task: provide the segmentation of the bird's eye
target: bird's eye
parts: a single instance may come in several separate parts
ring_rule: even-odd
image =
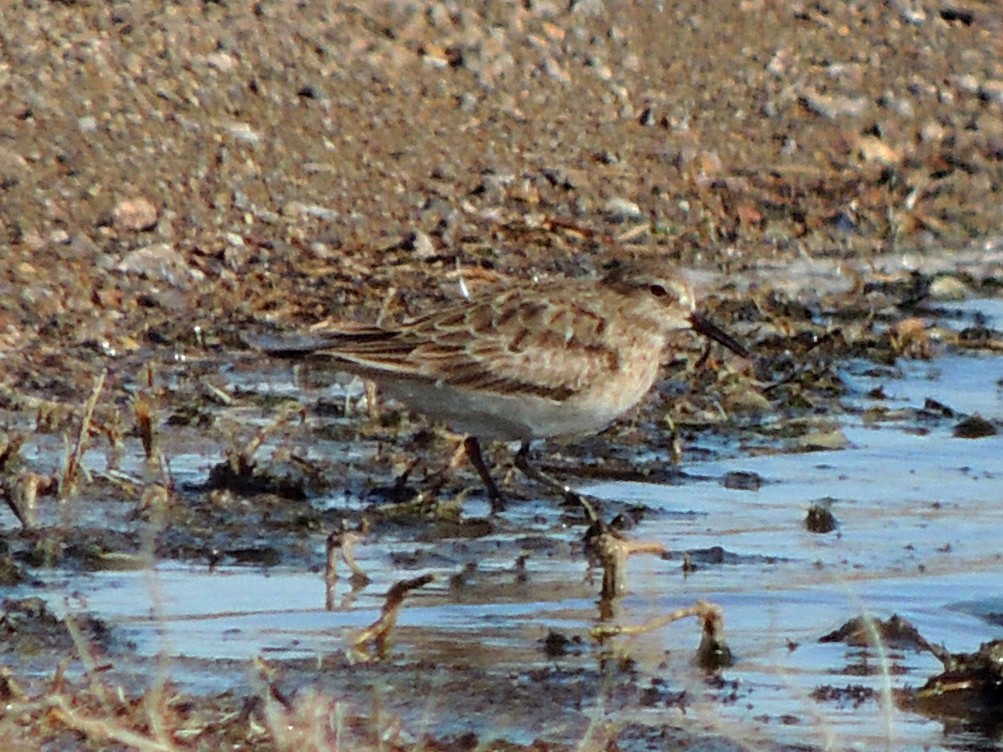
[[[657,284],[653,284],[649,286],[649,292],[656,297],[664,297],[668,295],[668,291],[661,285]]]

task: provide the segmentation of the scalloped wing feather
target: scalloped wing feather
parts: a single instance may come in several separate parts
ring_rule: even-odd
[[[465,303],[409,321],[396,330],[377,329],[329,338],[315,354],[335,359],[348,369],[368,378],[416,378],[462,388],[508,392],[528,392],[560,402],[621,367],[617,352],[602,341],[608,323],[595,312],[588,293],[558,301],[539,296],[523,301],[511,291],[491,301]]]

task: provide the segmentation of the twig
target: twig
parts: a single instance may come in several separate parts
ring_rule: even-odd
[[[175,745],[158,741],[139,733],[112,723],[108,719],[87,717],[72,707],[66,696],[60,694],[50,698],[49,702],[52,714],[68,727],[81,733],[91,739],[112,741],[142,752],[178,752],[179,748]]]
[[[723,636],[723,609],[716,604],[700,600],[691,606],[677,609],[669,614],[635,626],[601,625],[593,628],[590,633],[600,644],[612,637],[622,635],[636,636],[658,630],[673,622],[689,617],[697,617],[701,619],[702,635],[700,645],[697,652],[697,663],[708,671],[733,664],[733,655]]]
[[[64,618],[64,623],[79,656],[86,676],[89,681],[91,690],[107,711],[112,712],[113,706],[107,689],[97,676],[98,668],[94,656],[73,615],[68,612]]]
[[[337,561],[339,552],[345,564],[351,572],[350,581],[353,591],[364,587],[370,582],[369,578],[354,559],[352,548],[360,539],[359,535],[350,531],[336,531],[329,535],[326,542],[327,550],[327,558],[325,570],[326,610],[333,610],[335,606],[335,585],[339,577],[337,570]]]
[[[35,527],[34,507],[38,495],[51,495],[57,492],[57,482],[54,477],[43,475],[29,471],[21,474],[15,479],[3,479],[0,483],[0,495],[18,519],[24,529],[29,530]]]
[[[369,660],[375,657],[381,658],[386,655],[390,633],[395,626],[400,608],[407,593],[430,583],[436,578],[433,574],[427,574],[419,577],[397,582],[389,590],[380,616],[373,624],[363,630],[353,641],[348,655],[350,659]],[[367,651],[364,646],[371,641],[375,650]]]
[[[137,429],[144,451],[147,462],[153,458],[155,446],[155,438],[153,426],[153,401],[151,397],[141,390],[135,396],[133,400],[133,410]]]
[[[251,438],[246,442],[242,448],[227,452],[231,468],[235,474],[243,474],[253,469],[253,458],[259,448],[263,445],[270,435],[291,420],[293,416],[303,414],[303,408],[298,404],[285,406],[270,424],[257,430]]]
[[[59,500],[65,500],[72,492],[75,479],[79,468],[82,455],[84,451],[94,410],[108,373],[107,368],[97,378],[91,395],[86,404],[74,447],[68,456],[62,477],[59,486]]]
[[[626,587],[626,576],[625,567],[628,557],[637,553],[665,554],[666,550],[662,544],[651,541],[632,541],[624,538],[614,530],[603,529],[591,545],[603,568],[603,578],[601,598],[606,600],[615,598],[622,594]]]

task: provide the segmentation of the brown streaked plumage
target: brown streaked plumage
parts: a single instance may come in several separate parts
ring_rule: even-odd
[[[746,355],[741,345],[696,313],[692,287],[678,271],[619,265],[600,280],[557,280],[500,291],[457,303],[392,327],[371,327],[295,340],[256,340],[252,344],[275,357],[329,360],[342,369],[379,383],[389,395],[469,436],[466,447],[493,500],[501,497],[480,455],[478,438],[522,442],[516,465],[530,476],[554,486],[555,482],[531,468],[526,460],[530,440],[597,432],[637,404],[652,386],[672,336],[686,329],[712,338],[737,353]],[[571,489],[557,484],[567,494]]]

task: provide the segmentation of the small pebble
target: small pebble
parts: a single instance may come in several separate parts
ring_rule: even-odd
[[[634,219],[638,219],[642,217],[642,212],[638,204],[625,198],[616,197],[609,200],[604,207],[604,212],[609,220],[615,222],[622,222]]]
[[[409,234],[402,243],[403,248],[412,252],[418,259],[425,260],[436,255],[438,251],[432,241],[428,234],[420,230],[418,230]]]
[[[801,451],[821,451],[845,449],[849,443],[844,433],[838,429],[828,431],[814,431],[794,439],[794,448]]]
[[[824,504],[812,504],[807,511],[805,522],[805,526],[808,531],[813,533],[824,534],[832,532],[836,530],[838,526],[837,520],[828,506]]]
[[[950,275],[936,277],[931,283],[929,289],[929,296],[935,300],[946,301],[950,301],[963,300],[969,297],[969,291],[967,287],[961,280],[954,276]]]
[[[747,471],[732,471],[725,474],[720,483],[726,488],[738,490],[758,491],[763,483],[763,479],[758,473]]]
[[[148,199],[141,197],[122,199],[115,207],[112,214],[113,226],[120,231],[145,231],[153,229],[156,225],[158,220],[158,212],[155,206]]]
[[[261,134],[256,131],[247,123],[234,123],[225,128],[226,133],[240,143],[245,145],[252,146],[259,144],[262,139]]]
[[[121,272],[138,274],[150,280],[166,282],[179,289],[189,289],[193,283],[204,280],[204,273],[188,264],[184,256],[171,246],[165,243],[155,243],[131,252],[125,256],[116,268]]]
[[[845,117],[859,117],[866,113],[869,106],[869,101],[865,96],[856,98],[824,95],[814,91],[808,90],[801,95],[800,100],[807,109],[815,114],[828,119],[833,120]]]
[[[961,421],[954,427],[953,434],[956,438],[974,439],[995,436],[998,432],[994,424],[978,415],[973,415]]]

